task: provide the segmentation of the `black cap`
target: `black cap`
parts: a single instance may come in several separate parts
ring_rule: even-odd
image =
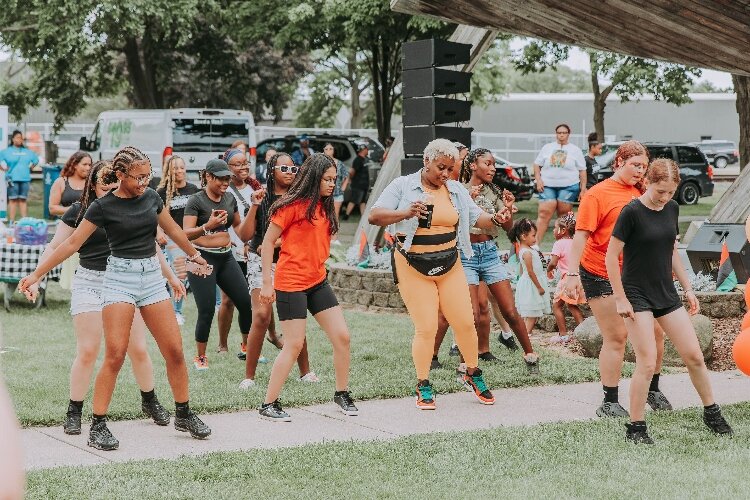
[[[232,175],[229,169],[227,164],[224,160],[220,159],[211,159],[206,165],[205,172],[209,173],[216,177],[227,177]]]
[[[368,148],[367,144],[363,143],[359,143],[356,147],[356,152],[360,152]]]

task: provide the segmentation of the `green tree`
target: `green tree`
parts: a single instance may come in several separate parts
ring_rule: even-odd
[[[183,106],[241,107],[259,114],[268,109],[277,117],[295,89],[299,73],[307,70],[308,65],[303,53],[283,53],[262,40],[249,44],[235,33],[236,14],[228,9],[229,0],[83,0],[76,2],[65,0],[7,0],[0,11],[0,45],[8,46],[26,60],[32,72],[32,77],[18,84],[0,83],[0,100],[10,103],[12,114],[16,117],[45,98],[55,114],[58,125],[84,108],[87,98],[113,95],[124,91],[133,107],[152,108]],[[255,23],[263,27],[265,18],[257,18]]]
[[[594,98],[594,117],[595,130],[600,140],[604,138],[604,116],[607,97],[614,91],[623,103],[638,98],[645,94],[652,94],[657,99],[680,105],[691,102],[688,93],[695,79],[701,75],[701,70],[673,63],[660,62],[652,60],[587,49],[591,71],[591,88]],[[568,58],[570,46],[544,41],[531,41],[514,59],[515,66],[523,73],[542,72],[549,68],[556,68],[558,64]]]

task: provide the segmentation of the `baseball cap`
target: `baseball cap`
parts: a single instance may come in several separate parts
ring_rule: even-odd
[[[227,163],[223,160],[219,159],[211,159],[206,165],[205,172],[209,173],[216,177],[223,177],[232,176],[231,172],[228,167]]]
[[[356,152],[359,152],[364,150],[369,148],[368,147],[367,144],[363,143],[358,143],[356,147]]]

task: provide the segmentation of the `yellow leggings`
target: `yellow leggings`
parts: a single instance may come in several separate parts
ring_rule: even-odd
[[[401,254],[397,252],[394,257],[400,293],[415,327],[415,334],[412,345],[412,354],[418,380],[428,379],[438,325],[438,309],[440,309],[453,329],[456,341],[468,368],[476,368],[478,364],[478,340],[468,285],[460,260],[444,275],[432,277],[423,275],[409,265]]]

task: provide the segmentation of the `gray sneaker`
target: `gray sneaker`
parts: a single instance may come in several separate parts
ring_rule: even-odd
[[[669,411],[673,410],[672,405],[661,391],[649,391],[647,398],[647,402],[650,407],[655,411]]]
[[[277,422],[291,422],[291,418],[282,408],[278,400],[274,401],[274,402],[260,406],[259,413],[262,419]]]
[[[603,402],[601,406],[596,410],[596,415],[600,417],[629,417],[629,412],[623,408],[618,402],[613,403],[607,402]]]

